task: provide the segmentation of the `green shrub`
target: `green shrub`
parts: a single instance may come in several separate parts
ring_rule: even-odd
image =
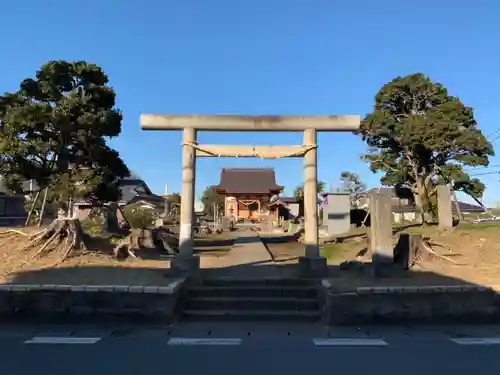
[[[152,210],[146,209],[132,205],[123,208],[123,213],[130,225],[134,229],[149,229],[153,227],[156,216]]]
[[[81,221],[82,227],[84,231],[92,235],[95,235],[101,233],[101,218],[98,216],[93,215],[86,218]]]

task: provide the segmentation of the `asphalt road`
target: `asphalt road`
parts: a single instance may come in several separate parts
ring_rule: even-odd
[[[322,372],[354,375],[371,373],[388,375],[437,374],[500,374],[500,327],[449,327],[337,328],[327,329],[315,326],[287,325],[214,325],[206,324],[186,324],[173,328],[150,328],[121,327],[115,328],[77,327],[0,327],[0,372],[6,374],[26,375],[35,373],[54,374],[161,374],[246,375],[285,374],[289,375]]]

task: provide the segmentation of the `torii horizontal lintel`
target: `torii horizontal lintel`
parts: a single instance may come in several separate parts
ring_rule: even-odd
[[[272,145],[257,145],[253,146],[247,145],[204,145],[188,144],[186,145],[196,148],[196,157],[246,157],[269,158],[300,157],[304,156],[309,151],[316,148],[316,145],[294,145],[290,146]]]
[[[142,130],[181,130],[185,128],[194,128],[199,130],[214,131],[303,131],[307,129],[315,129],[318,131],[355,131],[359,129],[360,125],[360,116],[356,115],[324,116],[258,116],[236,115],[168,115],[142,114],[140,118],[140,122]]]

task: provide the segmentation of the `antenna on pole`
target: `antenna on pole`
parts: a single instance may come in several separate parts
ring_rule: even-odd
[[[169,210],[168,193],[168,186],[169,185],[165,184],[164,193],[164,201],[165,199],[164,206],[164,215],[166,218],[169,214]]]

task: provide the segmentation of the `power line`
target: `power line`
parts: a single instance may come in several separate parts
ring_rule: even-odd
[[[500,139],[500,128],[497,128],[497,129],[485,137],[490,143],[494,143],[496,140]]]
[[[469,174],[469,176],[478,176],[485,175],[500,174],[500,171],[492,171],[490,172],[479,173]]]
[[[498,139],[500,138],[500,134],[498,135],[489,141],[492,143],[493,143]]]
[[[465,167],[464,169],[465,171],[469,171],[473,172],[477,170],[480,170],[490,168],[500,168],[500,164],[496,164],[494,165],[483,166],[471,167]]]
[[[500,133],[500,128],[497,129],[492,133],[485,137],[488,139],[494,136],[495,135]]]

